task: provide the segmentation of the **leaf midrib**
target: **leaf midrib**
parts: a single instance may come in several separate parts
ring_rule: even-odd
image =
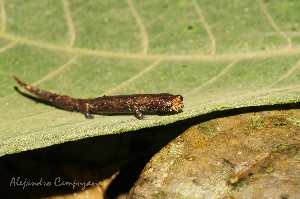
[[[139,53],[141,54],[132,53],[116,52],[96,50],[92,50],[72,47],[68,47],[60,46],[32,40],[11,35],[10,34],[0,33],[0,38],[2,38],[10,41],[37,47],[55,51],[59,51],[72,54],[83,55],[91,55],[103,57],[109,57],[125,59],[151,60],[160,59],[164,61],[175,61],[173,60],[182,61],[222,61],[238,59],[263,58],[282,55],[291,55],[300,53],[300,48],[285,48],[277,50],[262,51],[256,52],[239,53],[231,54],[223,54],[209,55],[211,54],[203,55],[202,54],[196,55],[170,55],[164,54],[166,55],[158,54],[157,55],[151,54],[147,54]]]

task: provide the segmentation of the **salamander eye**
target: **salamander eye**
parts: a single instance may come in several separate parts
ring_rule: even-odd
[[[165,106],[165,110],[170,111],[172,111],[172,106],[173,105],[169,104]]]

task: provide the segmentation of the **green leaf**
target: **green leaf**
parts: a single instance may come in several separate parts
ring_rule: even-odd
[[[300,22],[300,4],[297,0],[269,1],[219,1],[199,0],[187,1],[183,0],[171,1],[86,1],[82,0],[66,1],[25,1],[20,0],[10,1],[0,0],[0,133],[0,155],[9,154],[100,135],[120,133],[154,126],[163,125],[216,111],[241,107],[300,102]],[[12,78],[14,74],[27,83],[46,90],[75,97],[85,98],[105,95],[166,92],[183,95],[185,107],[182,113],[168,116],[149,115],[143,120],[138,120],[132,115],[121,115],[113,116],[97,115],[94,119],[88,120],[80,113],[69,112],[36,102],[17,93],[13,88],[16,84]]]

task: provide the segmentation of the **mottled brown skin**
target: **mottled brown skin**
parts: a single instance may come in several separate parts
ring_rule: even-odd
[[[184,106],[182,100],[183,102],[183,97],[180,95],[175,95],[166,93],[156,94],[141,94],[129,95],[107,96],[89,99],[82,99],[72,98],[68,96],[64,95],[60,95],[39,89],[28,85],[20,80],[15,76],[13,77],[18,84],[44,101],[58,108],[71,111],[76,111],[84,113],[86,118],[93,118],[92,113],[134,113],[138,119],[143,119],[143,114],[147,113],[170,114],[179,112]]]

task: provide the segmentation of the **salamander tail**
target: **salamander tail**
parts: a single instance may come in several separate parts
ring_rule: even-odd
[[[38,95],[38,93],[39,89],[36,88],[26,84],[27,83],[22,82],[18,77],[14,76],[13,75],[14,80],[22,87],[28,91],[36,95]]]

